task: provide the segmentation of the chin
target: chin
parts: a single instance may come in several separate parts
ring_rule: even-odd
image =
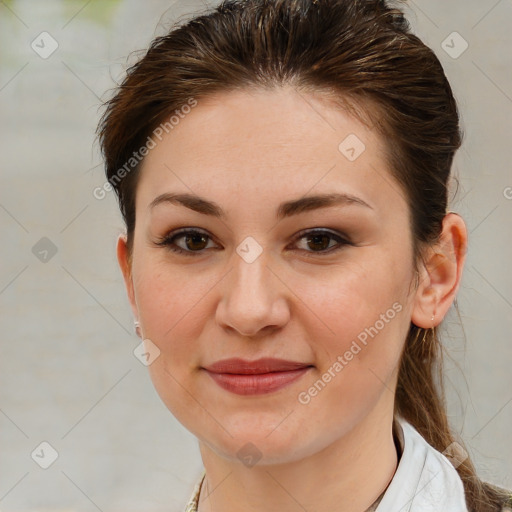
[[[228,460],[238,462],[247,467],[285,464],[294,462],[304,457],[297,445],[292,440],[279,444],[262,440],[254,442],[249,435],[245,440],[234,440],[232,439],[228,442],[211,445],[211,440],[207,445],[220,456]]]
[[[274,418],[272,422],[267,425],[262,425],[261,419],[258,423],[262,428],[256,427],[253,415],[253,422],[248,418],[246,423],[238,421],[236,427],[227,423],[226,428],[229,434],[216,424],[207,432],[203,431],[193,433],[202,442],[218,455],[228,460],[240,462],[248,467],[267,465],[276,465],[296,462],[323,449],[311,441],[316,438],[306,434],[300,425],[289,425],[285,432],[275,428],[283,420]]]

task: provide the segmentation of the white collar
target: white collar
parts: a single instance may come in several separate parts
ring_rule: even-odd
[[[375,512],[436,512],[449,510],[451,512],[468,512],[466,504],[463,483],[456,469],[446,457],[430,445],[418,432],[413,426],[401,417],[397,417],[397,422],[399,426],[398,435],[402,448],[402,454],[398,467],[392,480]]]

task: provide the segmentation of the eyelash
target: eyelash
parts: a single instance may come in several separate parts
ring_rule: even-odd
[[[178,246],[174,243],[176,239],[182,238],[185,235],[205,235],[210,241],[211,239],[206,232],[195,229],[187,228],[168,235],[156,242],[156,246],[166,247],[167,249],[176,253],[194,257],[203,254],[206,249],[195,251],[186,250]],[[303,238],[321,235],[326,235],[337,241],[339,245],[320,251],[310,251],[299,249],[301,251],[315,255],[331,254],[339,250],[345,246],[352,246],[354,245],[345,238],[333,232],[323,229],[311,229],[309,230],[304,230],[297,234],[293,243],[295,243]]]

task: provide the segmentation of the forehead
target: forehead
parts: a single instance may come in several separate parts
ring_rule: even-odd
[[[337,187],[344,192],[363,196],[378,206],[393,201],[402,207],[406,204],[401,189],[390,175],[385,158],[385,146],[381,137],[366,125],[322,96],[297,91],[292,86],[274,89],[233,91],[218,93],[198,100],[197,105],[182,116],[147,155],[142,167],[137,202],[142,207],[149,204],[156,196],[169,191],[190,192],[217,198],[219,203],[235,195],[246,197],[246,201],[263,198],[270,203],[275,198],[303,196],[310,191],[327,193]]]

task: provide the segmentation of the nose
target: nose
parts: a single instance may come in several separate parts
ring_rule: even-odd
[[[290,313],[285,286],[275,270],[270,268],[266,259],[263,254],[250,264],[236,255],[234,259],[234,267],[222,282],[221,289],[222,296],[218,304],[216,312],[216,319],[219,325],[226,329],[235,331],[244,336],[255,337],[267,334],[284,326],[290,320]]]

